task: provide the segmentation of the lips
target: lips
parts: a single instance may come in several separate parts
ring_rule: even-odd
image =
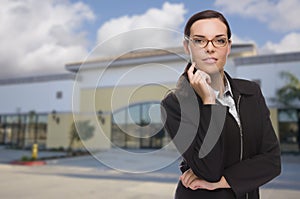
[[[208,64],[213,64],[217,62],[217,59],[213,57],[208,57],[210,58],[206,58],[202,60],[204,62]]]

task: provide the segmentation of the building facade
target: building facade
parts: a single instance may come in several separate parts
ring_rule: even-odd
[[[65,120],[72,121],[72,109],[71,104],[73,92],[72,91],[75,75],[70,73],[66,74],[52,75],[46,76],[34,77],[18,78],[4,79],[0,80],[0,90],[1,94],[0,105],[0,144],[8,145],[17,148],[30,148],[33,143],[38,143],[40,148],[53,147],[53,144],[48,143],[57,143],[61,142],[64,136],[52,137],[51,131],[55,130],[56,126],[62,136],[66,131],[69,131],[69,124],[65,124]],[[60,146],[64,146],[63,142]]]
[[[167,93],[173,90],[179,77],[183,72],[188,60],[182,48],[171,48],[166,50],[154,49],[131,52],[118,57],[108,57],[84,62],[70,63],[66,65],[67,74],[0,80],[0,90],[3,95],[0,101],[0,143],[21,148],[28,148],[34,143],[38,143],[40,147],[49,149],[56,148],[67,148],[70,143],[70,132],[74,122],[83,143],[77,143],[76,147],[80,149],[96,150],[107,149],[115,147],[138,149],[147,148],[173,148],[169,137],[163,129],[160,117],[160,101]],[[285,84],[284,80],[280,79],[279,75],[281,71],[288,71],[300,77],[300,53],[294,53],[258,56],[253,44],[237,44],[232,46],[231,54],[228,58],[225,70],[233,77],[248,79],[259,83],[271,112],[271,118],[277,135],[284,144],[287,138],[287,120],[293,125],[294,120],[288,119],[285,109],[274,103],[272,99],[276,97],[276,90]],[[288,138],[294,143],[294,137]],[[293,150],[294,146],[286,150]]]
[[[76,81],[75,91],[79,94],[77,111],[78,115],[77,120],[88,120],[96,126],[97,138],[84,141],[85,146],[92,149],[102,147],[145,148],[172,148],[169,137],[163,129],[160,114],[160,101],[166,94],[175,88],[178,78],[182,74],[187,63],[187,58],[183,48],[171,48],[166,50],[151,50],[131,52],[120,57],[108,58],[85,62],[73,63],[66,65],[67,70],[76,73],[80,81]],[[237,57],[255,55],[255,47],[249,43],[244,45],[233,45],[226,67],[230,73],[236,73],[233,59]]]
[[[278,89],[283,87],[289,83],[286,78],[282,77],[281,73],[289,73],[295,76],[300,81],[300,52],[294,52],[292,53],[288,53],[265,55],[260,55],[249,57],[239,57],[234,60],[236,68],[236,76],[258,82],[266,99],[267,104],[271,111],[272,121],[281,143],[281,147],[282,151],[298,151],[300,147],[299,122],[300,105],[299,101],[295,104],[293,108],[288,108],[280,104],[276,103],[276,93]],[[298,89],[300,90],[299,84]]]

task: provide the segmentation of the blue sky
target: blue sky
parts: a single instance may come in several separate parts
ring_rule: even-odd
[[[204,0],[200,1],[192,0],[171,0],[167,1],[159,0],[150,1],[134,0],[48,0],[19,0],[15,1],[7,0],[1,0],[0,15],[0,62],[2,71],[0,78],[39,75],[66,72],[64,67],[66,63],[81,61],[90,54],[91,50],[100,43],[104,41],[112,40],[121,34],[139,29],[152,27],[172,30],[182,33],[185,22],[191,15],[201,10],[210,9],[221,11],[229,21],[233,34],[233,43],[255,43],[259,54],[292,52],[300,50],[298,42],[300,38],[300,20],[298,20],[298,11],[300,7],[300,0]],[[117,49],[123,51],[127,48],[135,48],[148,45],[154,41],[160,42],[161,46],[181,46],[182,35],[175,36],[166,31],[160,35],[148,33],[144,31],[123,38],[124,43],[111,43],[113,47],[106,47],[107,53],[113,53]]]
[[[148,9],[154,8],[161,9],[163,4],[166,2],[169,2],[173,4],[184,4],[187,11],[186,18],[190,15],[200,10],[207,9],[213,9],[212,3],[209,1],[204,1],[199,4],[194,0],[187,0],[183,2],[182,0],[163,1],[161,0],[149,1],[143,0],[145,1],[139,0],[121,0],[123,1],[115,0],[110,1],[100,0],[83,0],[81,1],[91,6],[91,8],[94,12],[96,16],[96,20],[93,23],[85,25],[85,28],[89,29],[90,38],[96,40],[96,34],[97,30],[102,24],[111,19],[118,18],[124,16],[143,15]],[[78,2],[78,0],[72,0],[72,2]],[[184,25],[182,23],[182,28]]]
[[[186,10],[185,19],[187,20],[192,14],[202,10],[208,9],[212,9],[220,11],[225,15],[229,22],[231,26],[232,32],[244,41],[255,41],[259,46],[263,46],[267,41],[276,42],[284,36],[286,32],[282,31],[274,31],[269,28],[267,23],[262,22],[254,16],[251,17],[237,13],[232,13],[228,12],[221,6],[215,5],[215,1],[208,0],[204,1],[186,0],[185,1],[179,0],[164,1],[160,0],[156,1],[127,0],[119,1],[115,0],[109,1],[98,0],[100,1],[90,0],[80,0],[90,6],[95,14],[96,18],[94,22],[86,24],[84,27],[88,30],[89,38],[91,40],[96,41],[96,33],[98,28],[104,23],[109,20],[125,16],[142,15],[151,8],[161,9],[163,4],[167,2],[174,4],[183,4]],[[183,31],[184,23],[182,23],[181,30],[178,31]],[[72,0],[72,2],[78,2],[78,0]],[[257,9],[261,9],[258,5]]]

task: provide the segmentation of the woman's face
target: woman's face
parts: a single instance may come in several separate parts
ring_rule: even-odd
[[[194,22],[190,29],[190,34],[189,41],[184,40],[184,46],[187,53],[191,56],[192,62],[195,62],[197,68],[211,75],[219,72],[223,72],[227,57],[229,55],[231,46],[231,41],[228,40],[227,35],[227,28],[225,24],[220,20],[216,18],[209,19],[204,19]],[[215,47],[211,41],[204,47],[199,47],[197,43],[201,42],[205,43],[205,40],[215,40]],[[224,41],[227,43],[223,46],[217,45],[223,42]]]

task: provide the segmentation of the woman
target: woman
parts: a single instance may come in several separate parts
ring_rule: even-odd
[[[241,198],[254,199],[259,198],[259,187],[279,175],[281,171],[280,148],[269,117],[269,111],[258,85],[253,82],[231,78],[223,69],[231,48],[231,32],[228,22],[221,13],[209,10],[194,14],[188,21],[185,27],[184,47],[191,59],[184,72],[179,79],[176,90],[165,97],[162,101],[162,116],[166,130],[170,135],[175,145],[182,155],[183,159],[181,166],[182,173],[175,194],[176,199],[216,198],[220,199],[233,198]]]

